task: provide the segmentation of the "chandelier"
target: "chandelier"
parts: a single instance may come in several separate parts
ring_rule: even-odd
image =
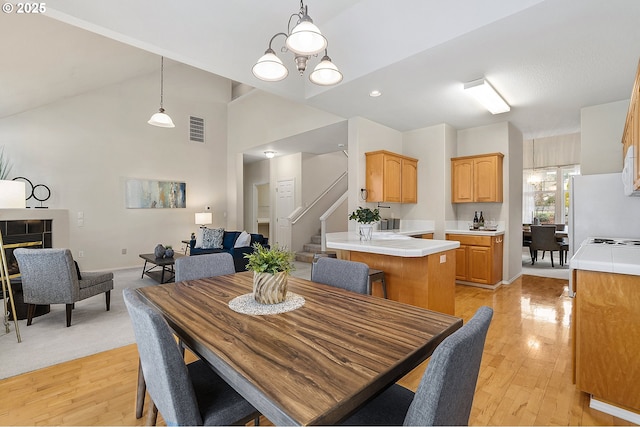
[[[272,43],[277,36],[285,36],[285,43],[280,52],[293,52],[295,62],[300,75],[304,74],[310,58],[324,51],[324,55],[320,62],[309,76],[310,81],[316,84],[325,86],[334,85],[342,81],[343,75],[332,62],[327,53],[327,41],[308,14],[307,7],[300,0],[300,12],[290,15],[287,33],[281,32],[275,34],[270,40],[268,49],[252,68],[253,74],[259,79],[265,81],[280,81],[287,77],[289,71],[272,48]],[[294,17],[296,21],[292,30],[291,28]]]

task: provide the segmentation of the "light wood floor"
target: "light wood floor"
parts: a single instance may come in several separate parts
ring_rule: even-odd
[[[570,313],[573,300],[567,297],[567,281],[531,276],[524,276],[511,285],[502,287],[495,291],[465,286],[456,286],[456,315],[468,320],[480,305],[493,306],[494,316],[487,338],[478,384],[470,420],[471,425],[631,425],[626,421],[589,409],[587,396],[577,391],[572,382],[572,372],[570,342]],[[135,344],[0,381],[0,425],[144,425],[144,419],[135,419],[134,410],[138,358]],[[424,370],[423,365],[405,377],[401,383],[414,391]],[[164,424],[159,415],[158,425]]]

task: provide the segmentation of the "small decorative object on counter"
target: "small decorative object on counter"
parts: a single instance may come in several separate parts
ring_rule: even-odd
[[[371,240],[373,226],[371,224],[375,222],[380,221],[379,209],[374,209],[359,207],[356,211],[352,212],[349,217],[349,220],[353,220],[357,221],[359,225],[359,229],[360,239],[366,241]]]
[[[154,254],[156,258],[163,258],[165,254],[166,250],[164,246],[162,244],[158,244],[155,248],[154,250]]]
[[[477,213],[477,211],[474,212],[473,225],[473,229],[478,229],[479,227],[479,221]]]
[[[168,245],[164,248],[166,249],[165,252],[164,256],[167,258],[173,258],[174,254],[174,250],[173,250],[172,246]]]
[[[254,299],[259,303],[264,304],[276,304],[285,301],[287,293],[287,281],[290,272],[295,269],[293,262],[295,257],[295,254],[275,245],[270,248],[263,247],[262,245],[255,243],[253,253],[245,254],[245,258],[248,260],[247,269],[254,271],[253,286]]]
[[[478,219],[478,224],[479,228],[484,228],[485,226],[485,221],[483,216],[483,212],[481,210],[479,220]]]

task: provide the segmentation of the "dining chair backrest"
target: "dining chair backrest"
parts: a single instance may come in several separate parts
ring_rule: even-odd
[[[493,314],[491,307],[481,306],[466,324],[440,343],[433,354],[408,410],[403,425],[468,425],[472,405],[485,341]]]
[[[226,252],[197,255],[177,258],[175,261],[175,282],[183,281],[236,273],[232,255]]]
[[[561,250],[557,242],[555,235],[556,229],[555,225],[541,225],[539,226],[531,226],[531,239],[532,237],[531,248],[533,250],[554,251]]]
[[[557,231],[561,232],[565,231],[566,226],[564,225],[566,224],[555,224],[556,230]]]
[[[350,261],[324,257],[317,260],[312,270],[311,281],[322,283],[354,292],[362,294],[368,294],[368,289],[369,269],[368,265],[360,262]]]
[[[125,304],[131,318],[143,372],[149,394],[168,425],[202,425],[202,420],[193,387],[181,352],[168,325],[160,313],[152,307],[133,289],[125,289],[123,293]]]

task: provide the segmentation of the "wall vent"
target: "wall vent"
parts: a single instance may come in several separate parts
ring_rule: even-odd
[[[205,142],[204,127],[204,119],[198,117],[190,116],[189,139],[190,141],[203,143]]]

